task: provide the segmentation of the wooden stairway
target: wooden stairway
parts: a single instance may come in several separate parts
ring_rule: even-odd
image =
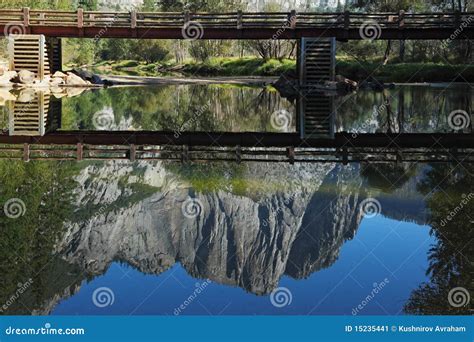
[[[43,92],[36,92],[34,99],[28,102],[14,102],[10,109],[9,136],[41,136],[45,134],[46,129],[44,128],[48,126],[48,112],[50,108],[50,95]]]
[[[10,63],[10,69],[15,71],[26,70],[33,72],[36,78],[43,80],[45,76],[51,74],[50,60],[46,43],[45,35],[9,35],[9,47],[8,47]]]
[[[300,98],[298,102],[298,110],[300,121],[300,134],[303,139],[318,138],[334,138],[334,121],[335,113],[333,97],[325,96],[321,93],[314,91],[315,85],[321,85],[326,82],[335,80],[335,38],[302,38],[299,45],[299,58],[298,62],[300,86]]]
[[[302,38],[300,43],[299,66],[300,86],[309,86],[326,82],[327,81],[334,81],[335,77],[335,38]]]

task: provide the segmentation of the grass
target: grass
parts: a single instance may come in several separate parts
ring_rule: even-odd
[[[215,76],[272,76],[279,75],[285,72],[295,69],[295,60],[283,59],[282,60],[274,59],[265,60],[258,58],[246,57],[248,58],[213,58],[206,62],[196,63],[186,63],[183,68],[183,72],[194,74],[203,75],[203,74]]]
[[[102,62],[93,67],[107,67],[113,70],[131,72],[137,75],[148,76],[163,76],[164,74],[157,71],[159,69],[172,69],[188,76],[192,75],[199,76],[278,76],[285,72],[296,70],[296,61],[288,59],[272,59],[266,60],[255,57],[235,58],[225,57],[211,59],[205,62],[187,62],[181,65],[169,63],[156,63],[148,64],[131,60]],[[337,57],[336,73],[356,81],[366,80],[370,76],[385,82],[449,82],[453,81],[464,82],[474,82],[474,65],[451,65],[431,63],[396,63],[384,65],[380,63],[371,61],[367,62],[360,62],[343,56]]]

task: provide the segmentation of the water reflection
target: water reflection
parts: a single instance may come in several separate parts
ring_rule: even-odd
[[[474,100],[474,93],[470,85],[466,85],[410,86],[399,86],[394,89],[386,89],[380,92],[366,91],[360,91],[355,94],[348,95],[337,100],[338,115],[336,121],[337,131],[341,131],[357,133],[422,133],[445,132],[472,133],[474,123],[472,116],[470,121],[463,130],[454,129],[452,123],[449,122],[449,114],[457,110],[462,110],[468,113],[472,113],[472,104]]]
[[[53,313],[60,304],[63,313],[85,312],[87,304],[68,309],[67,302],[81,295],[81,289],[100,280],[116,262],[125,263],[141,273],[164,277],[179,264],[191,278],[209,279],[214,283],[244,289],[247,293],[234,293],[220,299],[238,303],[241,298],[268,302],[268,295],[289,278],[311,280],[324,270],[351,264],[351,255],[341,254],[341,248],[350,241],[367,247],[376,236],[388,241],[407,229],[406,242],[388,251],[365,251],[366,256],[376,255],[383,260],[382,274],[397,284],[387,294],[399,299],[397,303],[383,302],[388,312],[395,313],[404,304],[406,313],[467,313],[468,307],[456,308],[450,306],[445,295],[451,287],[469,285],[469,259],[473,256],[469,243],[472,239],[472,194],[466,192],[472,185],[472,165],[457,167],[453,164],[427,165],[403,165],[393,169],[373,165],[368,169],[361,165],[343,166],[331,164],[234,164],[180,165],[172,163],[63,163],[55,165],[45,162],[15,163],[0,161],[0,176],[4,185],[0,192],[2,204],[13,197],[24,200],[26,212],[16,221],[1,215],[0,245],[2,280],[0,302],[7,302],[19,285],[31,278],[31,285],[19,301],[11,301],[7,314]],[[362,221],[373,222],[365,216],[360,203],[369,198],[378,199],[382,216],[398,221],[394,232],[379,231],[369,236],[358,234]],[[303,281],[301,289],[297,283],[292,285],[295,297],[332,296],[332,309],[322,307],[311,314],[350,313],[341,288],[315,288]],[[429,253],[429,266],[423,262],[416,268],[398,273],[401,259],[410,264],[410,257],[423,246],[410,244],[411,235],[423,232],[422,227],[408,223],[429,224],[436,239]],[[368,264],[359,268],[352,264],[349,275],[355,279],[366,279],[369,284],[382,281],[374,273],[371,277]],[[151,301],[145,306],[149,313],[171,313],[160,306],[160,302]],[[457,211],[456,219],[448,222],[442,221],[465,198],[469,198],[463,209]],[[326,284],[346,283],[347,274],[334,273],[328,278]],[[119,277],[108,285],[118,291],[130,281]],[[140,293],[127,293],[128,300],[138,305]],[[166,294],[176,307],[182,299],[171,292]],[[296,305],[292,313],[307,314],[310,310]],[[252,307],[256,314],[267,312],[258,306]],[[243,309],[236,305],[228,311],[238,313]],[[129,314],[117,306],[112,313]],[[426,230],[420,241],[431,241]],[[186,210],[189,203],[198,206],[198,210]],[[429,278],[422,284],[424,272],[427,267]],[[398,260],[394,265],[387,264],[387,260]],[[385,182],[380,176],[376,172],[384,172]],[[414,285],[411,279],[421,279]]]
[[[82,89],[80,94],[62,94],[43,92],[36,94],[31,89],[0,95],[4,103],[2,129],[13,135],[41,135],[56,131],[94,131],[98,130],[115,131],[124,131],[215,132],[300,132],[303,138],[333,137],[335,132],[364,133],[426,133],[443,132],[472,133],[472,118],[463,129],[454,129],[449,120],[449,114],[456,110],[472,113],[473,92],[469,85],[441,88],[425,86],[401,86],[381,92],[361,91],[342,97],[333,97],[313,92],[301,93],[298,99],[288,100],[280,96],[276,91],[266,88],[238,87],[226,85],[170,85],[153,87],[112,88],[89,91]],[[31,115],[31,121],[26,131],[16,127],[24,126],[24,117]],[[45,123],[52,117],[56,123],[50,127]]]

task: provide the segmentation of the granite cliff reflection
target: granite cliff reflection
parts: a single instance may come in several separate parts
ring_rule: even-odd
[[[393,180],[386,179],[387,187],[370,174],[375,171],[358,165],[346,166],[331,164],[270,165],[262,164],[215,164],[211,167],[195,165],[182,166],[170,163],[146,163],[130,164],[121,162],[91,163],[80,165],[62,163],[59,173],[52,175],[50,163],[35,162],[26,164],[1,162],[1,173],[8,187],[2,190],[1,199],[10,198],[14,195],[24,199],[27,209],[25,215],[14,222],[2,216],[1,244],[3,281],[1,293],[3,302],[7,302],[19,284],[31,278],[33,283],[19,302],[14,301],[5,312],[11,314],[50,313],[60,301],[78,292],[84,280],[90,280],[105,273],[111,264],[118,261],[131,265],[142,273],[159,275],[178,263],[193,277],[231,286],[237,286],[255,295],[267,295],[276,288],[284,275],[300,279],[333,265],[345,241],[353,238],[363,217],[358,204],[367,197],[377,197],[382,204],[382,214],[396,219],[425,223],[433,214],[426,213],[421,193],[415,190],[415,185],[423,180],[425,167],[405,168],[407,176],[395,189],[390,187],[400,177],[393,171]],[[198,216],[189,217],[183,214],[183,203],[194,198],[201,206]],[[436,213],[436,207],[428,200],[431,212]],[[31,313],[24,308],[34,308]]]

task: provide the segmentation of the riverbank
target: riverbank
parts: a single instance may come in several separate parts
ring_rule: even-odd
[[[104,62],[88,67],[99,74],[107,74],[137,76],[214,76],[225,77],[248,76],[264,76],[277,77],[283,73],[296,70],[296,61],[287,59],[279,60],[274,59],[266,60],[258,58],[213,58],[206,62],[190,62],[182,64],[165,63],[161,64],[147,64],[134,61]],[[438,82],[474,82],[474,65],[453,65],[429,63],[403,63],[382,65],[378,63],[357,61],[337,58],[336,73],[359,82],[365,80],[370,76],[384,82],[409,83]]]
[[[224,84],[236,86],[265,86],[273,84],[278,79],[275,77],[209,77],[204,78],[176,77],[168,76],[164,77],[156,76],[144,76],[122,75],[100,75],[100,78],[107,83],[115,85],[125,86],[144,85],[168,85],[191,84],[201,85],[216,84]]]

